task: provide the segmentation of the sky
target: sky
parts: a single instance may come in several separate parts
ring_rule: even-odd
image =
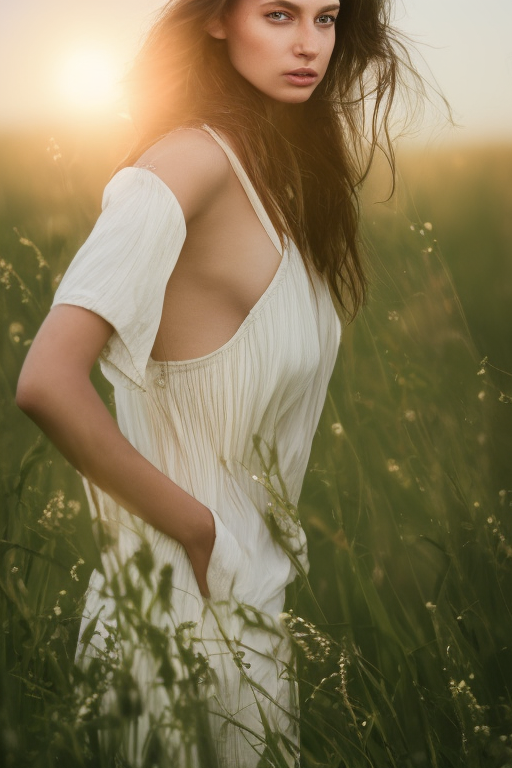
[[[61,119],[94,121],[124,111],[119,88],[114,85],[123,75],[157,9],[162,5],[161,0],[0,0],[0,127],[24,127],[57,122]],[[511,141],[512,134],[512,0],[424,0],[395,0],[395,25],[411,37],[424,60],[421,65],[432,81],[436,82],[450,103],[458,128],[452,129],[441,116],[437,122],[431,114],[416,138],[423,141],[429,132],[439,141],[450,142]]]

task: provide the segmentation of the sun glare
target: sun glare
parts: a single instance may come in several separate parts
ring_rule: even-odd
[[[64,57],[59,68],[59,91],[70,107],[85,111],[94,111],[114,108],[119,96],[119,80],[121,76],[120,68],[112,55],[99,49],[90,48],[77,50],[67,57]]]

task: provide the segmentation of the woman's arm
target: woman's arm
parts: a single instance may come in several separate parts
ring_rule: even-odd
[[[33,342],[19,380],[16,399],[17,405],[43,430],[62,453],[82,474],[107,493],[126,509],[182,544],[190,558],[201,592],[207,596],[206,571],[215,536],[214,521],[209,510],[168,478],[138,452],[123,435],[90,381],[91,368],[114,329],[98,315],[80,307],[60,305],[52,309]]]
[[[79,306],[60,304],[52,309],[40,329],[27,356],[18,384],[17,403],[49,437],[68,460],[86,477],[111,496],[126,509],[182,544],[187,551],[201,592],[207,596],[206,572],[215,537],[215,526],[211,511],[178,486],[142,456],[122,434],[90,381],[92,366],[114,330],[109,323],[97,314]],[[154,149],[150,161],[164,170],[163,178],[175,191],[188,222],[201,215],[227,178],[225,155],[215,151],[209,138],[197,132],[179,132],[174,139]]]

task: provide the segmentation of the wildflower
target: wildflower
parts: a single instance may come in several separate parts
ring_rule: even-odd
[[[483,390],[478,393],[478,398],[481,402],[482,401],[485,399],[486,395],[485,390],[484,392]]]
[[[29,247],[33,250],[37,260],[39,269],[46,268],[49,266],[38,247],[32,241],[25,237],[21,235],[18,229],[14,226],[14,231],[18,237],[19,241],[21,245]],[[36,279],[40,279],[40,275],[36,275]]]
[[[12,322],[9,327],[9,334],[11,338],[14,343],[19,343],[24,333],[24,327],[21,323],[17,322]]]
[[[0,285],[4,286],[6,290],[10,289],[12,285],[12,280],[14,272],[12,265],[13,264],[7,263],[4,259],[0,259]]]
[[[18,566],[13,566],[11,569],[11,573],[13,573],[13,574],[17,573],[19,569]]]
[[[405,419],[410,422],[415,422],[416,420],[416,414],[414,410],[406,410],[404,414]]]
[[[397,472],[401,469],[394,459],[388,459],[387,464],[388,471],[392,473]]]
[[[347,667],[350,663],[349,659],[342,649],[338,662],[339,674],[340,682],[337,688],[338,692],[341,693],[345,701],[348,701],[347,684],[348,681],[347,676]]]
[[[393,321],[397,321],[399,320],[399,316],[397,312],[393,310],[388,312],[388,320]]]
[[[67,591],[64,589],[59,592],[59,595],[63,596],[67,594]]]
[[[79,565],[83,565],[84,564],[84,560],[80,557],[75,565],[73,565],[70,571],[70,575],[72,579],[78,582],[79,580],[77,573],[77,569]]]
[[[59,490],[53,494],[45,508],[40,518],[37,522],[48,530],[51,530],[59,527],[59,521],[64,516],[63,511],[65,508],[63,491]]]
[[[80,512],[81,506],[80,502],[76,500],[68,500],[67,505],[67,509],[69,510],[67,514],[67,518],[70,519],[75,516]]]
[[[54,612],[56,616],[57,616],[61,615],[62,611],[61,607],[59,605],[55,605],[53,609]]]
[[[283,620],[294,641],[304,654],[307,660],[317,662],[321,662],[326,661],[332,652],[332,645],[329,637],[325,635],[312,624],[301,617],[290,612],[283,615]],[[342,653],[339,660],[339,664],[349,663]],[[340,676],[342,671],[340,667]]]
[[[428,231],[432,231],[433,227],[432,223],[430,222],[425,222],[423,226],[424,226],[424,229]]]
[[[426,606],[426,608],[430,611],[435,611],[436,609],[436,605],[429,601],[425,604]]]
[[[331,425],[331,430],[334,435],[339,436],[343,435],[344,431],[343,426],[339,423],[335,423]]]

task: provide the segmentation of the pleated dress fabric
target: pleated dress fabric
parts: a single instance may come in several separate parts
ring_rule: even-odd
[[[194,360],[159,362],[150,357],[160,320],[166,287],[186,237],[186,225],[180,205],[170,188],[149,168],[127,167],[116,173],[105,189],[101,214],[89,238],[75,256],[56,293],[54,303],[83,306],[105,318],[115,329],[100,357],[101,370],[114,387],[117,418],[122,434],[153,464],[212,511],[216,527],[216,538],[207,574],[210,598],[202,598],[186,553],[180,544],[117,505],[109,496],[85,481],[93,522],[100,546],[104,574],[92,571],[76,657],[85,668],[91,658],[104,652],[107,629],[120,621],[109,585],[126,567],[136,583],[141,581],[134,564],[142,542],[149,544],[154,566],[142,588],[142,608],[155,626],[168,632],[170,652],[177,649],[173,639],[183,622],[194,622],[195,647],[207,658],[211,672],[203,686],[208,709],[207,726],[220,768],[256,768],[272,731],[288,765],[294,765],[298,755],[297,693],[290,642],[281,622],[286,587],[308,563],[305,536],[294,512],[339,345],[341,329],[325,280],[314,273],[309,276],[297,247],[287,240],[284,248],[240,161],[218,134],[204,126],[226,153],[263,226],[282,259],[272,281],[233,336],[218,350]],[[150,734],[155,732],[172,768],[191,768],[208,764],[195,744],[187,743],[177,712],[174,688],[163,684],[155,659],[132,637],[132,673],[138,685],[143,708],[129,757],[135,766],[141,765]],[[156,597],[162,567],[172,565],[171,608],[164,608]],[[81,635],[92,618],[97,618],[97,633],[84,648]],[[172,662],[175,678],[190,676],[175,654]],[[251,622],[237,607],[241,604],[252,607]]]

